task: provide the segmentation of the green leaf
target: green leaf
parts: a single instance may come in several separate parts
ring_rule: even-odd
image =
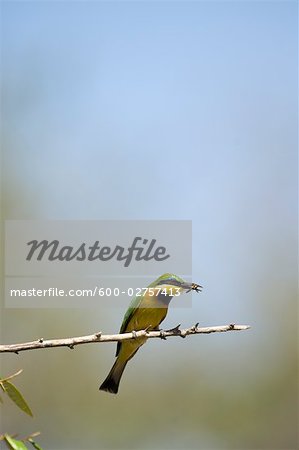
[[[2,384],[5,390],[5,391],[12,401],[24,412],[32,417],[33,417],[33,413],[20,392],[13,384],[8,381],[3,381]]]
[[[0,403],[3,403],[3,400],[1,396],[0,397]]]
[[[28,440],[36,450],[44,450],[34,441],[32,440],[34,439],[30,438]]]
[[[12,450],[28,450],[24,443],[21,441],[14,439],[8,435],[5,435],[4,437],[6,442],[7,442]]]

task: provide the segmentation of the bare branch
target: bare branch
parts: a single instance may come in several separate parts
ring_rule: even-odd
[[[79,345],[91,343],[112,342],[134,339],[141,337],[166,339],[168,337],[172,337],[176,336],[185,337],[189,335],[214,333],[218,332],[237,331],[242,331],[251,328],[247,325],[237,325],[233,324],[220,326],[208,327],[200,327],[200,329],[196,323],[193,327],[181,330],[178,326],[170,330],[151,331],[143,330],[122,334],[104,335],[100,332],[91,335],[85,336],[60,339],[45,340],[41,338],[35,341],[16,344],[0,345],[0,353],[8,352],[12,353],[16,353],[27,350],[40,349],[58,347],[68,347],[72,349],[76,346]]]

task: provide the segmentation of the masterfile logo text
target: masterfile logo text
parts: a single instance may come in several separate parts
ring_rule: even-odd
[[[162,261],[171,257],[166,252],[166,248],[162,246],[156,246],[156,239],[144,239],[141,237],[135,237],[131,246],[126,249],[118,244],[113,248],[104,245],[100,245],[99,241],[95,241],[91,246],[84,242],[78,247],[74,247],[67,245],[61,245],[57,239],[50,242],[46,240],[39,241],[34,239],[26,244],[31,247],[25,260],[30,261],[35,257],[37,261],[41,261],[44,257],[51,261],[59,260],[62,261],[69,261],[73,260],[82,261],[88,260],[89,261],[108,261],[114,258],[117,261],[123,262],[124,267],[128,267],[134,257],[136,261],[149,261],[153,259],[156,261]]]

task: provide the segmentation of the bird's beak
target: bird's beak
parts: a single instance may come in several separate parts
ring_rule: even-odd
[[[191,291],[192,290],[197,291],[195,292],[200,292],[202,290],[202,286],[198,284],[194,283],[183,283],[181,287],[186,290],[187,293]]]

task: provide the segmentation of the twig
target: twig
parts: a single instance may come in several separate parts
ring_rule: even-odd
[[[2,383],[11,379],[17,376],[22,373],[23,369],[18,370],[16,373],[15,373],[5,378],[1,379],[0,380],[0,384],[2,381]]]
[[[237,331],[242,331],[251,328],[247,325],[237,325],[233,324],[220,326],[208,327],[200,327],[200,329],[196,323],[193,327],[181,330],[178,326],[170,330],[150,331],[145,330],[135,331],[129,333],[108,335],[104,335],[100,332],[91,335],[85,336],[60,339],[45,340],[41,338],[35,341],[15,344],[0,345],[0,353],[8,352],[13,353],[17,353],[21,351],[57,347],[68,347],[72,349],[76,346],[79,345],[91,343],[112,342],[134,339],[141,337],[152,338],[160,338],[164,339],[176,336],[185,337],[189,335],[214,333],[218,332]]]

